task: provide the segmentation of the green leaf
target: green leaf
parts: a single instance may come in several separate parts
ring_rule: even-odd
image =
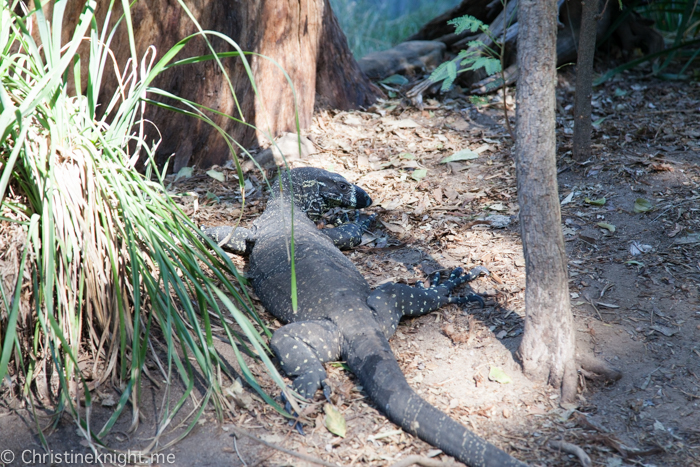
[[[441,81],[443,82],[441,89],[442,93],[450,89],[457,75],[457,64],[454,59],[449,61],[444,62],[433,71],[429,78],[432,82],[437,83]]]
[[[415,160],[416,158],[416,156],[410,153],[403,153],[399,155],[399,157],[404,159]]]
[[[606,198],[604,197],[597,199],[593,199],[593,200],[587,197],[584,200],[585,203],[592,205],[601,206],[605,205],[606,201]]]
[[[402,86],[403,85],[407,84],[409,81],[405,76],[394,74],[380,81],[380,83],[385,84],[393,84]]]
[[[416,169],[418,170],[414,170],[411,174],[411,178],[412,178],[417,181],[419,181],[423,179],[427,174],[427,169]]]
[[[472,70],[476,70],[480,68],[484,68],[485,72],[490,76],[501,71],[501,65],[500,60],[490,57],[483,57],[483,56],[475,59],[472,66],[468,69]]]
[[[634,212],[637,213],[641,213],[650,211],[653,209],[653,205],[647,200],[643,198],[637,198],[634,203]]]
[[[504,372],[500,367],[491,366],[488,378],[489,380],[497,382],[501,384],[508,384],[512,383],[511,377]]]
[[[455,34],[460,34],[465,31],[469,30],[472,33],[485,26],[483,22],[474,17],[469,15],[465,15],[448,21],[448,24],[455,26]]]
[[[482,96],[481,96],[471,95],[473,96],[469,96],[469,102],[478,107],[488,104],[488,99]]]
[[[596,225],[609,231],[614,233],[616,231],[616,227],[613,225],[608,223],[602,222],[598,222]]]
[[[323,405],[325,414],[324,423],[328,431],[336,435],[344,438],[346,434],[346,421],[344,417],[333,405],[327,403]]]
[[[619,88],[616,88],[614,92],[614,95],[617,97],[623,97],[627,95],[629,93]]]
[[[464,149],[453,154],[442,159],[439,163],[445,163],[459,161],[470,160],[478,158],[478,154],[473,151],[469,149]]]
[[[225,177],[223,173],[215,170],[210,170],[206,172],[210,177],[223,183],[225,181]]]
[[[591,123],[596,129],[609,117],[602,117]]]
[[[469,42],[468,41],[467,46],[470,48],[486,47],[485,43],[479,40],[474,40]],[[466,56],[466,51],[464,51],[465,53]]]
[[[175,181],[179,180],[181,178],[189,178],[191,177],[193,172],[193,168],[191,167],[182,167],[178,172],[176,176]]]
[[[348,372],[352,372],[352,371],[348,365],[346,363],[342,362],[333,362],[329,364],[329,365],[335,368],[339,368],[344,370]]]

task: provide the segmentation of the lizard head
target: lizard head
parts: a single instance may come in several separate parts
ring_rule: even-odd
[[[333,207],[337,206],[354,209],[359,209],[367,207],[371,205],[372,201],[368,194],[360,187],[349,182],[339,174],[323,171],[325,173],[317,180],[318,186],[318,194],[323,197],[329,207]]]
[[[372,202],[371,198],[362,188],[349,182],[341,175],[317,168],[306,167],[293,169],[289,172],[293,186],[295,203],[303,208],[311,218],[319,216],[333,207],[341,207],[353,209],[360,209],[370,206]],[[279,192],[279,186],[276,182],[272,190],[272,196]],[[280,178],[287,179],[288,175],[283,173]]]

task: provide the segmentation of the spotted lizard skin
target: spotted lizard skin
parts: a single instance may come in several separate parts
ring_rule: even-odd
[[[250,276],[255,291],[265,308],[276,317],[287,324],[273,334],[271,346],[287,375],[294,378],[293,387],[302,397],[311,398],[318,389],[325,386],[326,374],[323,363],[344,360],[359,380],[367,394],[392,422],[470,466],[505,467],[526,465],[476,435],[422,399],[408,384],[388,343],[401,317],[424,315],[448,303],[483,302],[476,294],[452,298],[452,289],[488,271],[480,266],[465,274],[458,267],[443,284],[434,279],[430,288],[414,287],[403,284],[388,283],[372,291],[364,278],[348,258],[340,252],[329,229],[319,230],[311,219],[334,205],[359,209],[371,205],[371,200],[362,189],[347,182],[341,176],[317,169],[295,169],[290,172],[295,196],[290,194],[289,183],[274,184],[272,198],[252,229],[236,237],[238,251],[250,251]],[[294,233],[296,280],[298,305],[296,311],[291,306],[291,266],[288,258],[292,202],[294,206]],[[359,234],[369,221],[365,219],[349,229]],[[343,240],[343,246],[356,245],[360,238],[355,236],[352,241]],[[338,192],[331,196],[327,195],[331,188]],[[346,238],[342,230],[338,237]]]
[[[364,190],[350,183],[340,175],[316,168],[297,168],[281,175],[286,180],[284,184],[280,184],[280,178],[276,179],[271,188],[271,195],[266,212],[281,195],[289,197],[289,191],[293,191],[294,205],[310,219],[316,221],[326,212],[336,206],[361,209],[371,204],[371,200]],[[253,224],[252,229],[223,226],[203,229],[204,233],[228,250],[241,254],[250,254],[257,237],[257,230],[262,223],[269,224],[270,215],[264,215]],[[336,247],[342,249],[354,248],[360,244],[364,230],[369,226],[371,219],[368,215],[356,221],[343,223],[337,227],[321,230],[323,234],[330,238]],[[287,186],[287,191],[281,191],[279,186]],[[294,190],[288,190],[290,179]],[[279,218],[284,222],[284,217]],[[271,225],[277,225],[274,221]]]

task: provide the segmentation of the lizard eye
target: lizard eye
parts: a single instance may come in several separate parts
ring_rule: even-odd
[[[345,183],[341,182],[337,184],[339,185],[338,186],[341,190],[346,191],[349,187],[349,185]]]

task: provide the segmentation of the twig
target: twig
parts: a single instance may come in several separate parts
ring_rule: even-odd
[[[436,459],[415,455],[411,455],[391,465],[390,467],[407,467],[411,466],[415,464],[425,467],[457,467],[458,464],[451,462],[444,462]]]
[[[309,455],[300,453],[296,451],[290,450],[269,442],[263,440],[253,435],[238,427],[232,426],[231,428],[234,434],[244,436],[266,446],[284,453],[312,463],[329,467],[339,467],[338,465]]]
[[[557,449],[563,452],[574,455],[578,458],[581,464],[585,467],[592,467],[592,462],[590,458],[583,449],[573,444],[561,441],[550,441],[549,446],[554,449]]]
[[[244,467],[247,467],[247,465],[245,461],[243,459],[238,449],[237,442],[237,437],[235,436],[233,437],[234,441],[234,445],[235,451],[240,461],[243,463]]]
[[[694,197],[679,201],[673,203],[667,207],[657,216],[653,219],[652,218],[652,222],[656,221],[656,220],[670,210],[681,205],[685,203],[685,202],[696,201],[699,197],[695,196],[697,197]]]
[[[700,397],[699,395],[695,395],[691,393],[689,393],[678,388],[674,388],[681,392],[685,395],[693,399],[700,399]]]
[[[593,301],[584,295],[582,295],[585,300],[593,307],[597,314],[601,322],[605,323],[599,310]]]

